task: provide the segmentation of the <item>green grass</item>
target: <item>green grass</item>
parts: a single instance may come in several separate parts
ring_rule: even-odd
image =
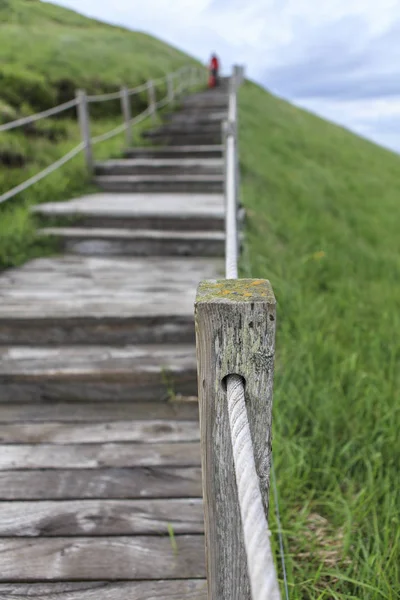
[[[270,279],[277,298],[278,312],[276,373],[274,399],[274,454],[285,538],[292,599],[397,599],[400,593],[400,529],[399,525],[400,409],[400,234],[400,173],[398,156],[276,98],[247,82],[240,91],[240,145],[242,169],[242,200],[247,210],[247,246],[241,273]]]
[[[242,275],[270,278],[278,301],[277,351],[274,408],[274,450],[292,600],[397,599],[400,592],[399,464],[400,385],[400,234],[400,181],[398,156],[269,95],[253,84],[246,83],[240,91],[240,142],[242,173],[242,199],[247,211],[247,244],[242,263]],[[153,38],[93,21],[68,10],[34,0],[0,0],[0,122],[71,99],[75,89],[82,86],[92,93],[114,90],[123,83],[133,86],[187,64],[188,57]],[[21,263],[31,257],[56,251],[51,242],[39,243],[35,236],[36,224],[29,212],[29,206],[40,202],[65,199],[92,189],[81,155],[42,182],[0,207],[0,269]],[[12,132],[0,136],[0,159],[13,167],[0,166],[0,194],[65,154],[81,140],[73,115],[66,119],[50,119],[30,133]],[[120,122],[118,104],[112,103],[103,111],[95,108],[92,134],[106,131]],[[124,143],[122,135],[95,148],[97,159],[118,155]],[[139,112],[147,100],[143,97],[134,109]],[[276,533],[272,502],[271,519]]]
[[[185,54],[150,36],[101,23],[60,7],[35,0],[0,0],[0,124],[50,107],[74,97],[75,89],[82,88],[91,94],[115,91],[123,84],[133,88],[151,78],[157,78],[191,63],[198,64]],[[55,251],[54,241],[40,242],[35,235],[37,224],[28,209],[36,203],[66,199],[92,189],[81,155],[26,191],[0,205],[0,270],[23,262],[29,258]],[[0,195],[41,170],[62,156],[81,141],[74,110],[57,118],[50,118],[21,129],[0,133]],[[92,134],[102,133],[121,123],[121,112],[119,100],[91,105]],[[121,153],[124,144],[124,134],[95,147],[95,158],[104,158]],[[131,98],[133,115],[138,114],[147,107],[147,91]],[[139,132],[150,125],[150,119],[135,128],[137,144]],[[166,94],[166,86],[157,86],[157,99]]]

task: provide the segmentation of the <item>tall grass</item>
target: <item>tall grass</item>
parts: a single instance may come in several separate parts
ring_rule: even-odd
[[[397,599],[400,592],[399,468],[400,464],[400,309],[400,173],[398,156],[273,97],[249,82],[240,91],[240,145],[242,169],[242,199],[247,210],[247,249],[241,270],[249,276],[270,278],[278,303],[277,353],[274,404],[274,452],[283,521],[292,600],[325,599]]]

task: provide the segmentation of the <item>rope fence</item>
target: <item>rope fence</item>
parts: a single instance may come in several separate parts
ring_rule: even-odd
[[[225,280],[200,282],[195,305],[196,336],[202,468],[208,586],[208,599],[213,600],[230,600],[234,597],[243,600],[282,600],[271,543],[271,535],[268,518],[270,475],[272,475],[278,522],[279,547],[282,561],[286,598],[288,597],[282,533],[277,502],[276,482],[272,462],[271,432],[276,303],[271,284],[266,280],[238,279],[238,261],[240,242],[238,223],[239,207],[239,181],[237,105],[237,89],[243,78],[243,67],[235,67],[229,86],[227,120],[222,124],[224,157],[225,243]]]
[[[126,131],[126,141],[128,145],[132,142],[131,128],[147,118],[151,116],[154,123],[156,111],[174,102],[181,95],[183,91],[202,82],[204,69],[193,67],[183,67],[177,71],[168,74],[164,77],[148,81],[141,85],[131,89],[124,87],[115,92],[95,95],[88,95],[82,90],[77,91],[76,97],[69,101],[44,111],[0,125],[0,133],[12,130],[61,113],[76,106],[83,141],[65,155],[40,172],[1,195],[0,200],[1,204],[24,191],[68,162],[83,151],[89,172],[93,170],[93,161],[92,146],[106,141]],[[99,103],[121,99],[121,108],[124,120],[122,124],[109,131],[94,137],[90,136],[90,123],[89,104],[94,103]],[[132,118],[130,97],[147,90],[149,94],[149,106],[139,115]],[[166,97],[156,102],[154,88],[164,83],[167,85],[168,92]],[[179,84],[174,88],[174,82],[177,78]],[[190,78],[185,75],[190,73],[196,75]]]
[[[247,560],[249,578],[253,600],[281,600],[280,592],[273,557],[270,540],[271,533],[264,509],[259,480],[254,461],[254,453],[245,400],[245,391],[243,379],[236,375],[228,375],[227,380],[227,398],[230,428],[236,479]],[[236,156],[237,152],[237,79],[232,77],[229,96],[228,119],[224,126],[225,142],[226,171],[225,175],[226,221],[225,241],[226,279],[238,279],[238,253],[237,198],[238,188],[237,184],[238,168]]]
[[[53,116],[76,106],[78,102],[76,98],[69,101],[47,110],[37,113],[33,115],[18,119],[14,121],[4,124],[0,125],[0,133],[6,131],[14,129],[35,122],[39,120]]]

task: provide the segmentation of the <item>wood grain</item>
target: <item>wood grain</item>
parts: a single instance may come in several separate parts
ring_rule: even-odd
[[[98,422],[114,420],[149,420],[173,419],[177,421],[198,420],[198,402],[183,400],[178,402],[133,402],[95,403],[81,402],[73,405],[69,403],[33,404],[0,404],[0,423],[45,422],[51,421],[66,422]]]
[[[142,444],[109,443],[105,444],[68,444],[60,445],[46,444],[0,445],[0,470],[19,469],[57,469],[61,468],[74,469],[94,469],[112,467],[169,466],[200,466],[200,448],[198,443],[183,442],[181,443]]]
[[[200,579],[194,580],[189,580],[120,582],[106,582],[102,581],[90,582],[35,583],[25,584],[0,584],[0,600],[25,600],[30,597],[36,600],[185,600],[207,600],[207,590],[205,580]]]
[[[168,537],[148,536],[127,537],[65,538],[6,538],[0,539],[0,581],[78,580],[99,580],[106,575],[108,580],[205,578],[204,539],[202,535],[196,536],[175,536],[176,549]]]
[[[25,502],[0,502],[0,536],[28,536],[32,537],[71,536],[84,535],[89,536],[148,534],[167,535],[169,524],[176,534],[195,534],[204,532],[202,500],[198,499],[126,500],[97,500]]]
[[[156,443],[179,442],[199,442],[199,425],[194,421],[185,421],[159,420],[137,421],[125,420],[91,424],[50,422],[40,423],[0,424],[0,443],[29,444],[49,443],[56,444],[67,444],[115,442]]]
[[[0,471],[0,500],[24,500],[103,499],[186,497],[201,497],[201,468],[146,467],[148,468],[139,468],[76,470],[72,469],[42,470]]]
[[[255,461],[266,513],[268,509],[269,475],[271,452],[271,419],[275,329],[275,299],[269,282],[262,280],[223,280],[203,282],[198,289],[195,312],[197,345],[199,401],[203,482],[203,495],[205,506],[205,531],[208,552],[207,557],[208,591],[210,600],[251,600],[250,590],[233,461],[226,393],[223,384],[224,378],[231,373],[244,377],[246,403],[255,456]]]

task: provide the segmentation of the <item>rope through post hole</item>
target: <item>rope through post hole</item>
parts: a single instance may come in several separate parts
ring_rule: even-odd
[[[253,600],[280,600],[281,596],[270,541],[270,530],[264,508],[259,479],[256,469],[253,446],[245,401],[245,389],[243,379],[237,375],[229,375],[227,379],[227,400],[235,473],[246,554],[251,592]],[[229,98],[228,122],[224,125],[225,149],[225,207],[226,221],[225,262],[227,279],[237,279],[238,273],[237,180],[238,174],[236,154],[237,150],[237,125],[236,80],[232,79]]]

